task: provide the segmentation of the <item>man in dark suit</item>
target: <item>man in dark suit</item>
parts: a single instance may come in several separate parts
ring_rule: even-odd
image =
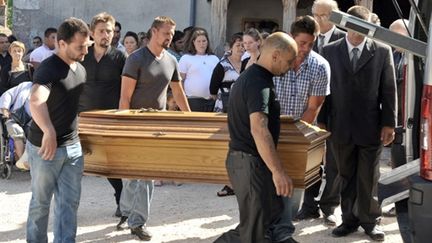
[[[394,129],[396,122],[396,88],[393,59],[390,47],[374,41],[349,30],[346,38],[333,42],[323,48],[323,56],[329,61],[331,68],[331,93],[325,101],[328,105],[327,116],[322,122],[328,122],[327,127],[332,134],[330,140],[338,171],[338,175],[335,181],[341,192],[342,224],[332,231],[333,236],[342,237],[354,232],[361,226],[372,239],[378,241],[384,241],[384,233],[376,225],[376,220],[381,214],[381,209],[377,200],[377,187],[379,175],[379,156],[383,145],[391,143],[394,138]],[[369,20],[370,12],[367,8],[360,6],[352,6],[347,13],[365,20]]]
[[[312,9],[313,16],[317,21],[320,27],[320,34],[317,39],[313,47],[314,51],[322,55],[322,47],[327,44],[345,37],[346,33],[336,27],[333,23],[329,21],[329,16],[330,18],[331,11],[338,11],[338,5],[336,1],[332,0],[315,0]]]
[[[340,196],[338,191],[332,189],[337,173],[337,171],[333,156],[329,147],[327,145],[325,163],[325,182],[317,183],[305,190],[303,204],[295,219],[296,220],[302,220],[320,217],[319,208],[320,208],[323,214],[325,224],[331,226],[336,226],[336,217],[334,216],[334,212],[340,201]],[[339,6],[335,0],[315,0],[312,9],[313,16],[320,26],[320,33],[313,46],[313,50],[321,54],[323,46],[327,44],[345,37],[346,33],[344,31],[337,29],[333,23],[328,20],[332,10],[337,11]],[[315,200],[315,199],[319,194],[320,187],[323,188],[323,192],[319,201]],[[325,114],[326,107],[324,105],[321,109],[322,109]],[[322,124],[319,124],[320,127],[325,128]]]

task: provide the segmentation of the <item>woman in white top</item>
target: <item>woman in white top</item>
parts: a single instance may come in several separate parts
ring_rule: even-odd
[[[214,55],[211,52],[208,35],[206,30],[202,28],[194,28],[185,44],[184,54],[179,61],[179,71],[184,83],[185,94],[188,98],[189,105],[192,111],[197,111],[212,112],[214,107],[215,101],[211,96],[209,90],[211,77],[213,70],[220,60]]]

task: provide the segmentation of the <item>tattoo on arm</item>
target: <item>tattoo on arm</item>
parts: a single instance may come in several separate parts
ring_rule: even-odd
[[[271,134],[268,129],[268,117],[264,114],[260,114],[260,126],[262,129],[266,129],[267,132],[265,133],[264,140],[265,144],[270,147],[268,148],[271,150],[276,150],[274,145],[273,138]]]

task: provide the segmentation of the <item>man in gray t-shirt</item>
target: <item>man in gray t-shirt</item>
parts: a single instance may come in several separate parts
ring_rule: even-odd
[[[168,85],[172,82],[179,82],[180,78],[178,71],[178,66],[175,59],[164,50],[161,56],[158,60],[149,48],[150,47],[144,47],[131,54],[127,60],[123,70],[123,76],[136,80],[136,84],[130,101],[130,108],[136,109],[143,108],[150,108],[162,110],[166,108],[166,97]]]
[[[123,71],[120,102],[119,109],[140,108],[150,108],[164,110],[166,105],[166,96],[168,85],[170,86],[175,100],[182,111],[190,111],[188,103],[181,84],[176,59],[165,50],[171,43],[175,28],[175,23],[170,17],[156,17],[151,28],[151,38],[147,46],[131,54],[126,61]],[[127,221],[132,234],[138,236],[140,240],[151,240],[151,235],[147,230],[145,226],[150,212],[150,204],[154,187],[153,181],[137,180],[126,180],[121,196],[120,207],[122,214],[121,219],[117,226],[117,229],[123,229],[122,225]]]

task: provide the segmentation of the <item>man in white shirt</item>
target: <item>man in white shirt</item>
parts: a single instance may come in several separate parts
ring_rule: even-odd
[[[122,29],[120,22],[116,21],[115,24],[114,37],[113,35],[111,46],[123,52],[124,53],[126,53],[126,49],[125,48],[121,43],[120,41],[121,37],[121,27]]]
[[[37,48],[33,51],[31,52],[30,57],[30,62],[34,67],[36,69],[42,61],[49,57],[54,53],[55,47],[56,38],[57,34],[57,30],[54,28],[50,27],[45,30],[44,35],[44,41],[43,45]]]

